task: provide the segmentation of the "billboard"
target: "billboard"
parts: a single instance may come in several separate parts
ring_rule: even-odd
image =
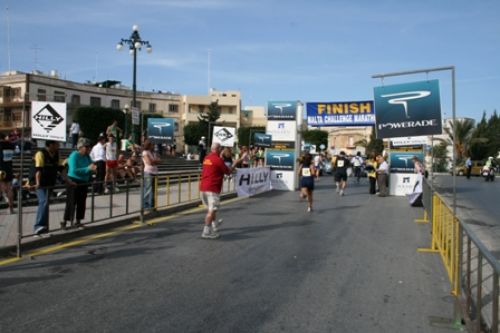
[[[266,157],[266,166],[270,167],[274,170],[286,170],[293,171],[295,164],[295,150],[287,150],[267,149],[265,157]]]
[[[266,148],[271,147],[272,141],[272,135],[263,133],[259,133],[255,132],[257,133],[253,133],[254,137],[253,140],[253,144],[258,147],[264,147]]]
[[[212,143],[216,142],[221,144],[221,146],[226,147],[233,147],[235,142],[236,135],[235,134],[235,128],[231,127],[226,127],[214,126],[213,128]]]
[[[393,147],[408,146],[417,146],[426,145],[428,142],[428,138],[425,136],[421,136],[419,137],[408,137],[394,138],[390,140]]]
[[[297,111],[297,101],[283,101],[285,102],[277,101],[270,101],[268,103],[267,116],[268,120],[295,120]]]
[[[415,152],[391,151],[389,155],[390,173],[414,173],[414,164],[412,159],[415,156],[421,161],[423,161],[424,157],[423,151]]]
[[[163,144],[161,143],[171,144],[173,143],[174,135],[174,122],[175,122],[174,118],[148,118],[147,125],[148,138],[150,139],[152,143],[157,144]]]
[[[377,138],[384,138],[417,136],[438,134],[442,134],[441,114],[439,88],[439,84],[438,80],[432,80],[409,83],[376,87],[374,89],[376,128]]]
[[[271,185],[272,189],[277,190],[283,190],[294,191],[294,185],[295,173],[294,171],[290,171],[272,170],[271,173]]]
[[[51,140],[65,142],[66,140],[66,125],[67,107],[66,103],[44,102],[33,101],[31,105],[32,138],[35,139]]]
[[[375,113],[373,101],[353,101],[349,102],[314,102],[306,103],[307,117],[307,122],[308,126],[371,126],[375,124]]]
[[[297,130],[296,121],[268,121],[267,125],[267,129],[266,133],[272,136],[273,141],[288,141],[295,142],[296,138]]]

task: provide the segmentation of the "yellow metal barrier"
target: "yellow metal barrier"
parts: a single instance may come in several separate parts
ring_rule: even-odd
[[[171,188],[170,183],[170,176],[167,176],[166,179],[166,203],[168,207],[170,204],[170,192]]]
[[[188,200],[190,201],[192,200],[191,193],[192,192],[191,185],[191,175],[188,175]]]
[[[449,278],[452,288],[451,293],[456,296],[460,295],[459,274],[459,261],[460,241],[459,237],[460,233],[460,225],[458,220],[453,214],[452,210],[448,208],[441,198],[436,194],[434,194],[432,202],[433,206],[432,215],[432,235],[431,246],[428,248],[419,248],[418,252],[431,252],[440,254]]]
[[[415,219],[414,222],[417,223],[427,223],[429,222],[427,210],[424,207],[424,217],[421,219]]]

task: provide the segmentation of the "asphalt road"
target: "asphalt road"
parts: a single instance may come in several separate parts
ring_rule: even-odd
[[[476,233],[487,248],[500,260],[500,178],[497,177],[494,182],[485,182],[484,178],[480,177],[472,177],[468,179],[462,176],[456,176],[456,195],[457,214],[461,221],[465,223]],[[440,175],[435,178],[435,186],[438,192],[444,196],[451,206],[452,201],[453,187],[453,181],[452,176],[446,175]]]
[[[0,332],[287,332],[449,332],[429,325],[431,316],[450,317],[452,310],[450,287],[438,255],[417,252],[416,247],[430,245],[429,226],[413,224],[413,219],[422,216],[422,209],[409,207],[405,198],[368,196],[366,185],[350,188],[344,198],[335,194],[329,177],[317,184],[315,212],[307,214],[305,202],[300,202],[296,192],[272,192],[253,198],[224,204],[220,215],[226,220],[221,229],[222,238],[214,241],[200,239],[203,211],[198,211],[160,223],[117,234],[92,242],[53,253],[32,257],[13,264],[0,266]]]

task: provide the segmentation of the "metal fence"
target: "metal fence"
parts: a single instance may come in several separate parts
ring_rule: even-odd
[[[139,179],[132,181],[126,181],[119,183],[108,194],[99,195],[94,189],[98,183],[96,182],[78,185],[87,188],[85,216],[81,221],[82,226],[127,217],[139,216],[141,212],[141,185]],[[154,176],[155,189],[154,194],[154,207],[144,209],[146,214],[153,211],[160,210],[182,204],[193,203],[200,200],[199,188],[200,172],[186,172],[175,174]],[[21,246],[23,239],[35,236],[34,229],[38,207],[36,199],[23,200],[16,214],[8,217],[13,220],[17,219],[16,230],[11,232],[12,236],[4,242],[3,246],[17,246],[19,256],[21,252]],[[61,222],[65,220],[64,215],[68,198],[65,194],[67,189],[63,185],[44,189],[51,193],[48,203],[49,207],[48,230],[52,233],[56,233],[62,230]],[[232,193],[235,189],[233,177],[225,177],[222,189],[222,194]],[[67,229],[74,228],[75,216],[68,220]],[[32,191],[32,196],[36,196]]]
[[[435,192],[430,184],[428,183],[423,187],[424,195],[424,202],[426,197],[432,197],[432,205],[425,205],[426,215],[431,217],[432,229],[431,246],[427,248],[419,249],[419,251],[439,253],[444,264],[451,286],[451,292],[456,298],[462,320],[471,332],[485,332],[498,333],[500,329],[499,324],[499,285],[500,263],[468,226],[455,216],[450,206],[443,197]]]

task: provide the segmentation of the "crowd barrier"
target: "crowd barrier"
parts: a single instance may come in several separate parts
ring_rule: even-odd
[[[460,321],[472,332],[484,332],[499,333],[499,285],[500,263],[467,225],[453,214],[451,206],[443,196],[435,192],[431,184],[425,179],[423,188],[424,216],[430,217],[432,235],[430,247],[418,249],[419,251],[439,253],[447,273],[451,286],[451,294],[456,297],[456,303],[461,316]]]
[[[154,176],[154,207],[141,209],[141,182],[140,177],[132,181],[126,181],[118,183],[115,189],[101,195],[94,190],[99,187],[99,182],[78,185],[88,187],[86,203],[85,217],[81,222],[83,226],[120,218],[138,216],[142,213],[146,214],[178,205],[192,203],[200,200],[199,185],[200,175],[199,171],[174,174]],[[35,236],[33,229],[38,208],[36,201],[30,203],[22,201],[21,207],[17,208],[17,254],[21,256],[21,247],[23,239]],[[51,194],[48,202],[49,206],[49,233],[57,233],[62,230],[60,222],[64,221],[64,212],[66,205],[65,187],[60,185],[55,187],[45,188]],[[229,176],[224,179],[222,194],[226,194],[235,192],[233,177]],[[66,229],[74,228],[75,216],[68,221]]]

